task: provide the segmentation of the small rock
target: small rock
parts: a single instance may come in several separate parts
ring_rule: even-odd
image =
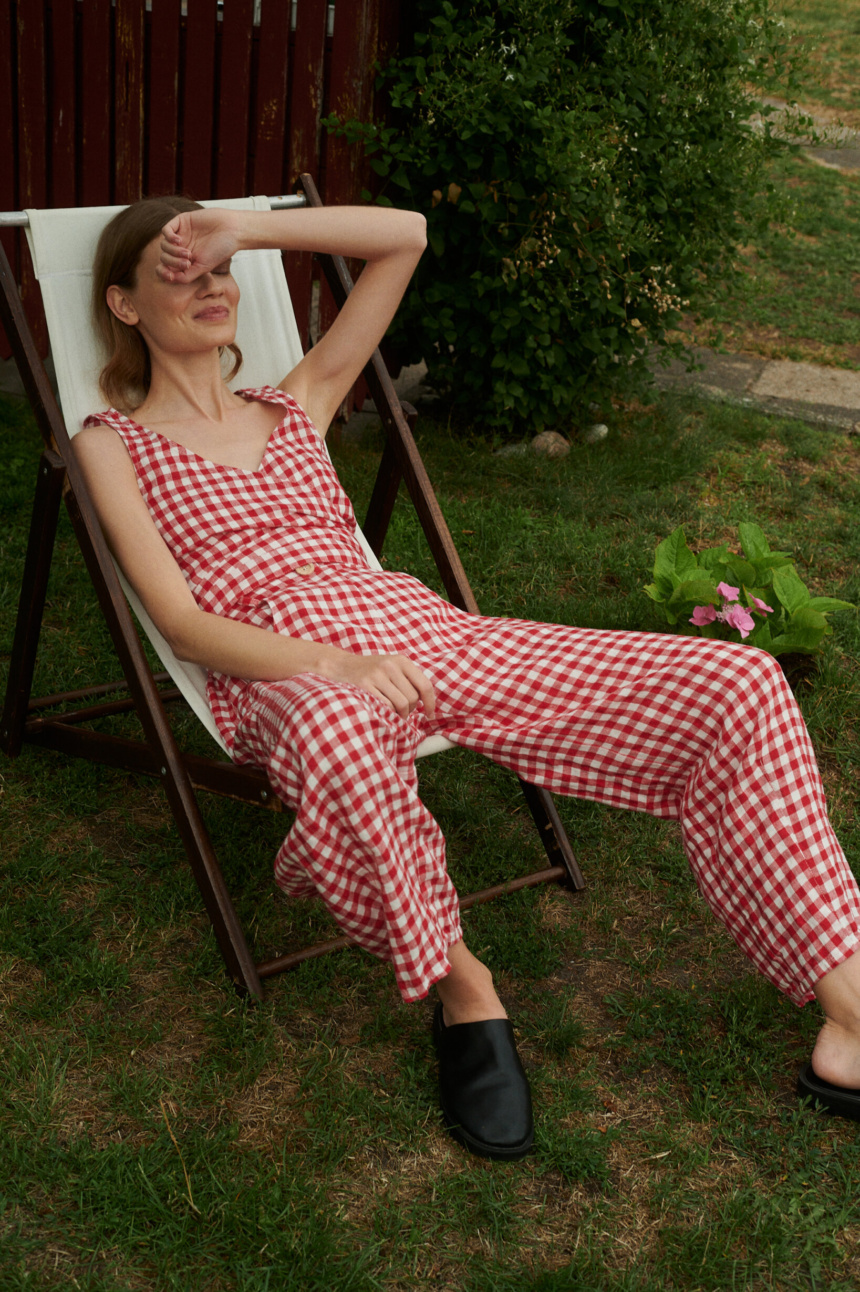
[[[582,438],[585,443],[591,444],[599,442],[607,437],[609,432],[607,425],[602,423],[596,423],[585,428],[582,434]]]
[[[848,431],[848,436],[860,436],[860,421],[854,423]]]
[[[494,450],[494,455],[504,457],[521,456],[526,454],[528,450],[528,445],[523,442],[518,442],[514,443],[506,444]]]
[[[562,458],[570,452],[570,442],[558,433],[551,431],[546,431],[535,436],[531,442],[531,448],[536,454],[553,458]]]

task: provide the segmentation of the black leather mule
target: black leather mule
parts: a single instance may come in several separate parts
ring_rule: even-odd
[[[508,1020],[499,1019],[445,1026],[442,1006],[439,1002],[433,1018],[433,1037],[438,1057],[441,1105],[447,1129],[454,1138],[475,1154],[493,1159],[516,1160],[526,1155],[533,1144],[534,1128],[529,1084],[518,1055],[512,1027]]]

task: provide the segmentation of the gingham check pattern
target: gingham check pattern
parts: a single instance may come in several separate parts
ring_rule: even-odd
[[[830,826],[815,760],[799,710],[776,662],[762,652],[743,646],[660,634],[622,633],[472,616],[449,605],[406,574],[370,571],[355,539],[354,517],[320,440],[304,413],[290,397],[267,387],[244,395],[282,404],[286,411],[257,473],[217,466],[111,410],[95,419],[115,427],[130,451],[143,495],[202,607],[278,631],[361,653],[406,653],[431,676],[438,707],[432,723],[418,710],[405,721],[365,691],[306,674],[273,684],[210,676],[210,697],[216,719],[237,760],[262,765],[279,794],[298,814],[275,862],[275,878],[290,894],[320,893],[343,929],[374,954],[391,961],[404,999],[418,999],[448,970],[447,948],[461,936],[456,893],[446,872],[444,838],[417,794],[414,754],[423,737],[439,732],[554,791],[679,820],[687,856],[706,902],[760,971],[799,1005],[810,999],[816,980],[860,947],[860,893]]]

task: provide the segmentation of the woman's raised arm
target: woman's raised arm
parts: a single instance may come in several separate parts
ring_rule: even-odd
[[[266,212],[250,212],[213,208],[180,214],[163,229],[160,273],[169,281],[187,282],[224,263],[238,250],[267,248],[340,254],[366,261],[348,301],[325,336],[280,383],[280,387],[295,397],[324,435],[341,402],[384,335],[426,244],[426,222],[420,213],[368,206],[311,208]]]

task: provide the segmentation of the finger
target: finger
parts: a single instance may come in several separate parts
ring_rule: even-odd
[[[408,718],[410,710],[406,698],[394,688],[369,685],[365,689],[380,699],[390,708],[402,718]]]
[[[397,686],[390,684],[388,688],[386,697],[394,710],[400,718],[407,719],[414,708],[418,698],[416,693],[415,701],[410,701],[409,697]]]
[[[192,259],[192,252],[190,246],[183,239],[171,240],[162,237],[159,246],[159,254],[162,258],[175,259]]]
[[[191,268],[187,266],[178,264],[169,265],[162,262],[158,262],[155,268],[156,275],[163,281],[172,282],[187,282],[193,279],[194,275]]]
[[[181,252],[177,253],[165,250],[162,245],[159,264],[163,267],[175,273],[185,272],[192,264],[192,259],[190,254]]]
[[[195,274],[192,268],[178,269],[171,269],[159,263],[156,267],[156,273],[158,277],[167,282],[172,282],[187,283],[192,281],[200,274]]]
[[[182,242],[182,237],[180,231],[181,216],[177,215],[162,228],[162,234],[165,239],[171,242]]]
[[[419,695],[404,676],[388,676],[377,684],[381,692],[398,715],[402,718],[408,718],[418,703]]]
[[[410,683],[415,689],[422,704],[427,717],[432,718],[435,713],[435,693],[431,682],[419,667],[407,658],[403,666]]]

